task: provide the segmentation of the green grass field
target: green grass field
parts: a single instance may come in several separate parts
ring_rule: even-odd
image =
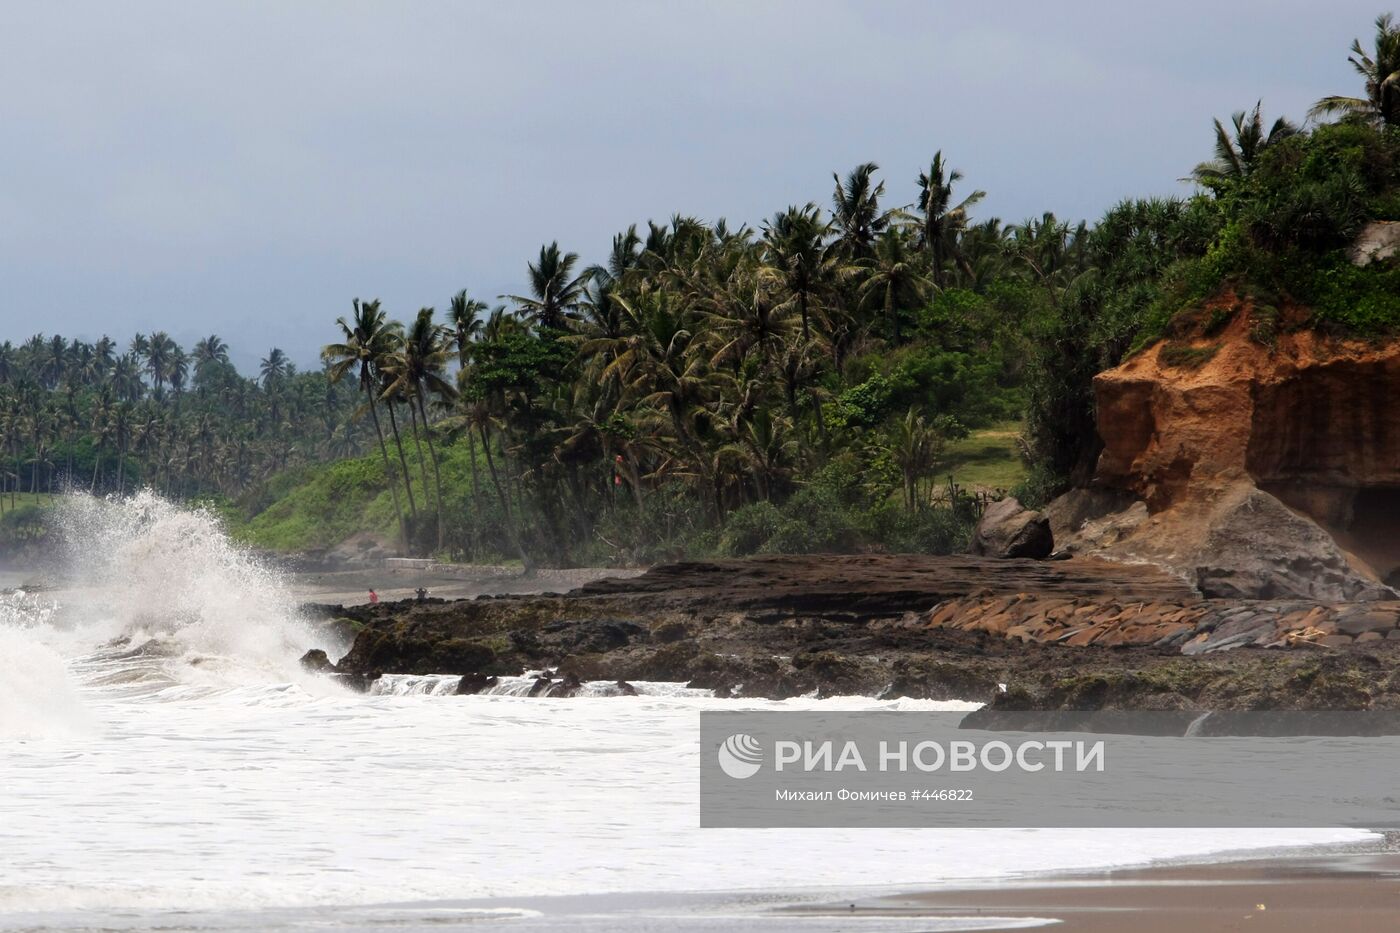
[[[969,489],[1010,490],[1025,478],[1026,470],[1017,450],[1016,439],[1024,430],[1024,424],[1015,420],[974,431],[967,437],[949,444],[938,472],[941,479],[951,474],[959,485]]]

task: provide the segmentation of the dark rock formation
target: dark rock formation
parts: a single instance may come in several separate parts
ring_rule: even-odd
[[[362,629],[340,669],[372,678],[379,670],[401,673],[461,673],[468,690],[490,677],[543,669],[530,694],[543,697],[573,696],[587,680],[622,685],[640,680],[682,682],[727,696],[784,698],[814,693],[975,700],[999,697],[999,683],[1036,708],[1067,708],[1074,703],[1157,709],[1242,709],[1318,702],[1326,708],[1400,707],[1400,683],[1388,673],[1400,658],[1400,603],[1319,604],[1306,600],[1204,600],[1186,583],[1156,569],[1079,558],[1050,562],[959,557],[859,556],[776,557],[663,566],[630,581],[602,581],[561,596],[513,596],[425,606],[407,602],[349,609]],[[1335,654],[1347,676],[1308,680],[1301,672]],[[446,660],[475,664],[486,657],[491,667],[435,668]]]
[[[1393,598],[1395,594],[1386,587],[1361,575],[1336,543],[1317,523],[1288,509],[1278,499],[1259,489],[1246,487],[1219,507],[1197,559],[1196,585],[1206,597],[1249,598],[1306,598],[1332,601]]]
[[[1054,545],[1049,519],[1036,511],[1025,509],[1016,498],[1007,497],[989,505],[977,525],[972,539],[972,552],[977,555],[1001,558],[1019,558],[1042,559],[1053,553]]]
[[[335,667],[324,650],[318,649],[311,649],[301,657],[300,664],[303,669],[317,673],[323,673],[333,671]]]
[[[498,677],[477,673],[463,675],[455,692],[458,695],[475,695],[498,684]]]
[[[594,653],[606,652],[628,645],[631,640],[637,638],[645,639],[649,635],[647,627],[635,621],[604,619],[566,619],[544,625],[536,644],[541,648],[548,647],[569,652]]]

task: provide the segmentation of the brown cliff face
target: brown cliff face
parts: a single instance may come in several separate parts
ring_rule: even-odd
[[[1277,333],[1277,315],[1228,296],[1178,323],[1175,334],[1095,378],[1098,428],[1105,445],[1095,477],[1100,486],[1129,491],[1146,502],[1155,531],[1142,530],[1124,551],[1149,559],[1165,557],[1188,575],[1226,507],[1239,516],[1244,495],[1249,511],[1268,506],[1271,496],[1328,531],[1357,575],[1374,580],[1400,578],[1400,341],[1333,340],[1306,330]],[[1176,540],[1147,542],[1145,535]],[[1258,541],[1261,554],[1272,542]]]

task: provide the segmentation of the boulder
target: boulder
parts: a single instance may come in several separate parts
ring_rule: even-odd
[[[456,690],[456,695],[475,695],[497,684],[499,679],[494,675],[490,676],[477,672],[463,675]]]
[[[334,671],[334,666],[325,651],[320,649],[311,649],[302,656],[300,660],[301,668],[314,673],[324,673]]]
[[[1050,555],[1055,547],[1049,519],[1040,512],[1026,509],[1013,497],[1008,497],[989,505],[977,525],[973,536],[972,549],[975,554],[1003,558],[1024,558],[1043,559]]]
[[[1196,585],[1204,596],[1243,599],[1299,598],[1326,601],[1394,599],[1393,592],[1353,567],[1331,536],[1314,521],[1287,508],[1282,502],[1264,491],[1252,487],[1227,501],[1227,505],[1215,513],[1202,547],[1193,555]]]
[[[1078,553],[1109,545],[1131,534],[1147,516],[1146,507],[1129,493],[1122,490],[1092,487],[1072,489],[1054,500],[1045,508],[1044,513],[1049,521],[1055,547],[1063,553]]]

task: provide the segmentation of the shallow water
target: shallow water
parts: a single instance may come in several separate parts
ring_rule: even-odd
[[[536,699],[513,695],[445,696],[450,679],[393,678],[371,695],[356,695],[297,669],[296,658],[323,638],[294,617],[286,582],[229,546],[212,521],[145,496],[119,506],[74,503],[67,531],[87,557],[88,595],[63,606],[41,593],[0,595],[0,744],[0,929],[332,929],[693,930],[924,930],[973,928],[940,920],[781,915],[770,909],[784,903],[833,900],[879,886],[911,889],[1029,872],[1110,866],[1245,848],[1364,838],[1361,833],[1322,831],[1158,831],[698,830],[698,710],[735,706],[673,685],[642,685],[645,695]],[[747,704],[765,708],[950,708],[950,704],[851,698]]]

